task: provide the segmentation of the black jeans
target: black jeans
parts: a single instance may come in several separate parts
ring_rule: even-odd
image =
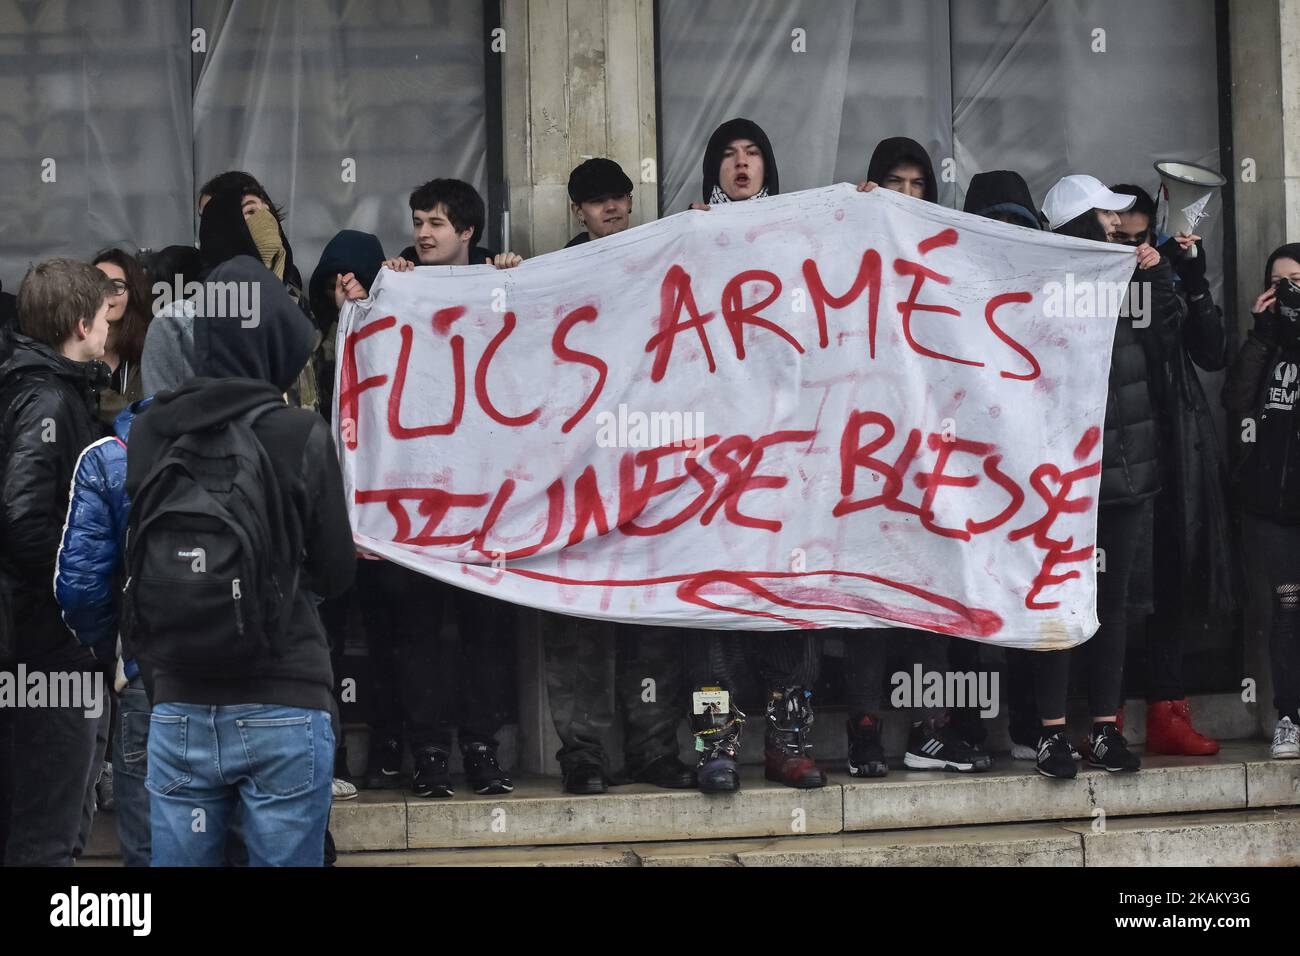
[[[891,650],[902,650],[902,658],[907,664],[907,677],[911,681],[913,664],[921,663],[923,671],[944,671],[949,665],[950,644],[961,642],[944,635],[902,627],[894,628],[856,630],[845,633],[845,674],[850,718],[868,714],[878,717],[883,712],[884,672]],[[922,707],[914,710],[913,719],[934,719],[944,714],[944,707]]]
[[[511,604],[442,583],[390,562],[362,561],[358,569],[357,592],[364,621],[374,676],[370,714],[372,730],[381,736],[408,740],[413,753],[432,748],[450,750],[453,730],[457,730],[460,743],[480,742],[496,746],[496,736],[513,707],[515,680],[515,614]],[[450,653],[440,638],[444,607],[453,614],[459,634]]]
[[[1247,514],[1245,518],[1245,539],[1252,578],[1265,581],[1272,606],[1269,640],[1275,706],[1280,716],[1289,715],[1295,723],[1300,717],[1300,629],[1300,526],[1280,524],[1265,518]]]
[[[1034,652],[1033,664],[1038,714],[1044,720],[1065,718],[1070,660],[1081,661],[1086,670],[1088,703],[1091,717],[1116,714],[1121,703],[1127,623],[1127,596],[1141,534],[1150,534],[1153,501],[1148,499],[1140,504],[1103,506],[1099,510],[1097,547],[1104,551],[1105,569],[1097,574],[1097,609],[1100,626],[1096,634],[1081,646],[1069,650]]]
[[[716,682],[737,697],[753,692],[769,693],[774,690],[796,686],[811,690],[819,675],[822,643],[819,635],[806,631],[759,632],[722,630],[699,630],[685,638],[685,655],[688,678],[693,687]],[[761,686],[752,687],[755,678]]]
[[[542,620],[548,694],[552,716],[563,746],[556,756],[565,772],[583,763],[596,763],[609,771],[604,741],[620,706],[623,712],[624,756],[628,775],[633,776],[656,759],[678,753],[676,729],[685,715],[683,677],[683,638],[690,641],[695,633],[676,628],[605,622],[546,612]]]
[[[1154,505],[1152,588],[1155,609],[1149,620],[1146,637],[1147,657],[1147,679],[1146,698],[1149,703],[1167,700],[1181,700],[1186,696],[1183,675],[1184,639],[1180,612],[1183,605],[1182,555],[1179,550],[1174,496],[1160,495]]]
[[[4,858],[5,866],[71,866],[79,849],[89,779],[102,760],[102,745],[97,735],[104,716],[88,717],[83,707],[16,708],[7,715],[10,735],[11,801],[9,829]],[[87,660],[84,667],[27,662],[27,672],[94,671],[93,660]]]

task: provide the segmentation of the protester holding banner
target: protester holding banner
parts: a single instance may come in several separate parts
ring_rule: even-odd
[[[814,762],[807,736],[813,717],[811,694],[820,668],[821,640],[813,634],[792,633],[771,635],[736,631],[711,633],[687,642],[688,673],[695,688],[691,703],[692,724],[699,741],[698,785],[701,792],[730,792],[740,789],[737,761],[740,730],[745,718],[734,699],[743,679],[739,670],[746,665],[759,677],[766,700],[765,741],[765,778],[799,788],[824,787],[827,776]],[[702,164],[702,203],[693,203],[691,209],[708,210],[711,204],[736,202],[779,195],[779,171],[768,135],[753,121],[737,117],[720,125],[709,138]]]
[[[1157,426],[1151,388],[1185,308],[1173,291],[1171,267],[1149,243],[1136,247],[1137,279],[1151,291],[1143,296],[1149,313],[1118,318],[1111,358],[1110,381],[1103,434],[1097,546],[1100,558],[1097,603],[1100,628],[1076,655],[1085,666],[1092,727],[1085,754],[1090,764],[1111,771],[1135,771],[1142,765],[1115,723],[1121,702],[1129,585],[1141,535],[1150,534],[1152,500],[1160,490]],[[1116,195],[1092,176],[1070,175],[1055,184],[1045,198],[1043,211],[1056,234],[1113,243],[1120,224],[1118,212],[1132,207],[1135,197]],[[1035,659],[1036,692],[1043,729],[1039,742],[1038,771],[1048,777],[1073,778],[1077,771],[1064,725],[1070,651],[1047,651]],[[1130,286],[1128,301],[1132,311],[1140,287]]]
[[[428,181],[413,191],[409,198],[412,220],[412,245],[405,248],[398,256],[384,261],[384,266],[401,272],[419,265],[459,265],[491,263],[503,268],[518,263],[519,258],[509,253],[498,256],[480,245],[485,221],[485,207],[481,197],[471,184],[461,180],[441,178]]]
[[[1217,373],[1226,367],[1226,339],[1221,312],[1212,299],[1206,272],[1206,255],[1198,236],[1156,236],[1156,204],[1142,187],[1124,183],[1111,187],[1116,194],[1135,196],[1134,206],[1121,212],[1117,240],[1134,248],[1149,242],[1167,257],[1175,273],[1175,287],[1185,307],[1187,319],[1175,330],[1173,342],[1151,384],[1160,430],[1162,493],[1155,498],[1151,553],[1142,568],[1150,567],[1153,610],[1147,630],[1147,714],[1145,751],[1152,754],[1207,756],[1219,752],[1219,743],[1195,731],[1183,682],[1184,622],[1228,617],[1235,607],[1232,535],[1226,506],[1225,475],[1218,431],[1196,369]]]
[[[403,737],[408,738],[415,763],[410,792],[419,797],[442,798],[454,797],[449,758],[455,729],[470,790],[481,795],[510,793],[514,785],[499,764],[497,735],[512,705],[516,611],[512,604],[433,580],[397,564],[385,561],[361,563],[358,596],[371,646],[380,649],[378,673],[400,674],[400,708],[392,695],[381,701],[373,720],[367,786],[400,787]],[[470,184],[454,179],[434,179],[413,190],[408,201],[412,217],[413,245],[382,265],[395,271],[409,271],[418,265],[463,266],[490,258],[477,245],[486,219],[483,200]],[[440,660],[444,607],[451,607],[457,629],[453,660]],[[507,252],[490,259],[501,269],[518,263],[520,257]]]
[[[623,231],[629,227],[632,204],[633,182],[614,160],[599,157],[587,160],[571,171],[568,186],[571,213],[585,229],[565,244],[567,248]]]
[[[1244,512],[1245,536],[1253,579],[1267,587],[1271,603],[1270,650],[1275,707],[1278,713],[1270,752],[1274,759],[1300,759],[1300,563],[1300,485],[1287,470],[1300,437],[1300,420],[1296,413],[1297,382],[1300,365],[1300,242],[1282,245],[1271,253],[1264,271],[1265,288],[1253,304],[1254,325],[1228,371],[1221,399],[1226,409],[1241,420],[1228,423],[1241,443],[1235,490]]]
[[[965,195],[963,211],[1034,230],[1046,229],[1042,217],[1023,176],[1011,169],[977,173],[972,177]],[[1009,732],[1012,759],[1036,760],[1040,728],[1034,697],[1033,667],[1034,653],[1018,648],[1005,648]],[[972,669],[978,666],[979,646],[971,642],[953,640],[948,661],[956,667],[959,661],[968,665],[960,669]],[[971,718],[968,710],[958,712],[955,721],[960,732],[972,735],[971,727],[978,724],[978,714]],[[965,738],[980,744],[983,739]]]
[[[937,673],[947,668],[971,670],[978,666],[978,650],[975,644],[912,628],[861,631],[845,637],[846,677],[849,697],[848,740],[848,773],[856,777],[879,777],[889,772],[880,741],[881,696],[886,661],[891,645],[902,649],[909,669],[919,666],[923,673]],[[903,764],[910,769],[982,772],[992,767],[992,757],[977,746],[987,734],[976,715],[960,724],[942,704],[920,708],[912,721]],[[932,161],[923,145],[907,137],[890,137],[879,142],[868,164],[868,181],[859,185],[859,191],[869,192],[877,186],[930,203],[937,203],[938,191]]]
[[[696,787],[696,772],[678,756],[677,730],[682,718],[684,685],[682,641],[701,639],[689,630],[666,627],[616,624],[542,611],[541,615],[550,710],[563,747],[557,752],[566,792],[577,794],[604,793],[612,777],[603,740],[619,708],[623,714],[624,779],[675,789]],[[568,248],[622,232],[630,225],[633,183],[617,163],[608,158],[592,158],[572,170],[568,186],[572,214],[587,228],[566,244]]]

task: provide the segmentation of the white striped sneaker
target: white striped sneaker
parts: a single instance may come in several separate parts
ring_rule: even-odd
[[[343,779],[335,777],[332,783],[332,797],[334,801],[345,801],[353,799],[358,796],[358,791],[355,785]]]
[[[1276,724],[1271,746],[1271,759],[1295,759],[1300,758],[1300,728],[1293,724],[1289,717],[1283,717]]]

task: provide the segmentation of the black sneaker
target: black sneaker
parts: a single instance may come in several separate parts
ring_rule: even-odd
[[[918,770],[942,770],[966,773],[987,771],[992,766],[992,757],[962,741],[949,726],[938,726],[928,720],[912,727],[904,760],[906,768]]]
[[[889,769],[883,752],[879,726],[877,719],[869,715],[864,715],[855,722],[852,718],[847,722],[848,742],[848,772],[851,777],[882,777],[887,775]]]
[[[950,726],[953,732],[963,741],[977,750],[981,748],[988,738],[989,732],[987,727],[978,710],[962,708],[953,710],[950,720]]]
[[[402,743],[398,738],[390,737],[375,740],[370,748],[365,785],[366,789],[397,789],[403,785],[403,777],[401,769],[402,757]]]
[[[594,763],[584,763],[571,768],[563,774],[563,786],[564,792],[578,795],[604,794],[608,788],[607,778],[601,765]]]
[[[411,791],[414,796],[421,797],[446,798],[453,797],[455,792],[451,784],[447,753],[437,748],[429,748],[414,755],[415,770],[412,780]]]
[[[1114,723],[1105,723],[1101,735],[1090,735],[1087,744],[1087,758],[1090,765],[1112,772],[1127,772],[1139,770],[1141,766],[1141,760],[1129,750],[1127,741]]]
[[[1041,735],[1038,741],[1036,770],[1041,774],[1048,777],[1064,779],[1074,778],[1077,772],[1076,759],[1067,731],[1063,728],[1055,733]]]
[[[513,783],[497,762],[496,747],[485,743],[475,742],[462,745],[463,762],[467,780],[471,789],[478,795],[505,794],[513,792]]]

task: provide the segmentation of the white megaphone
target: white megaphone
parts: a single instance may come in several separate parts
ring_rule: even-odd
[[[1161,179],[1157,206],[1156,229],[1167,236],[1192,235],[1199,222],[1207,216],[1206,209],[1215,191],[1227,183],[1225,177],[1206,167],[1179,161],[1159,161],[1153,164]],[[1195,257],[1198,251],[1193,244],[1186,253],[1189,257]]]

